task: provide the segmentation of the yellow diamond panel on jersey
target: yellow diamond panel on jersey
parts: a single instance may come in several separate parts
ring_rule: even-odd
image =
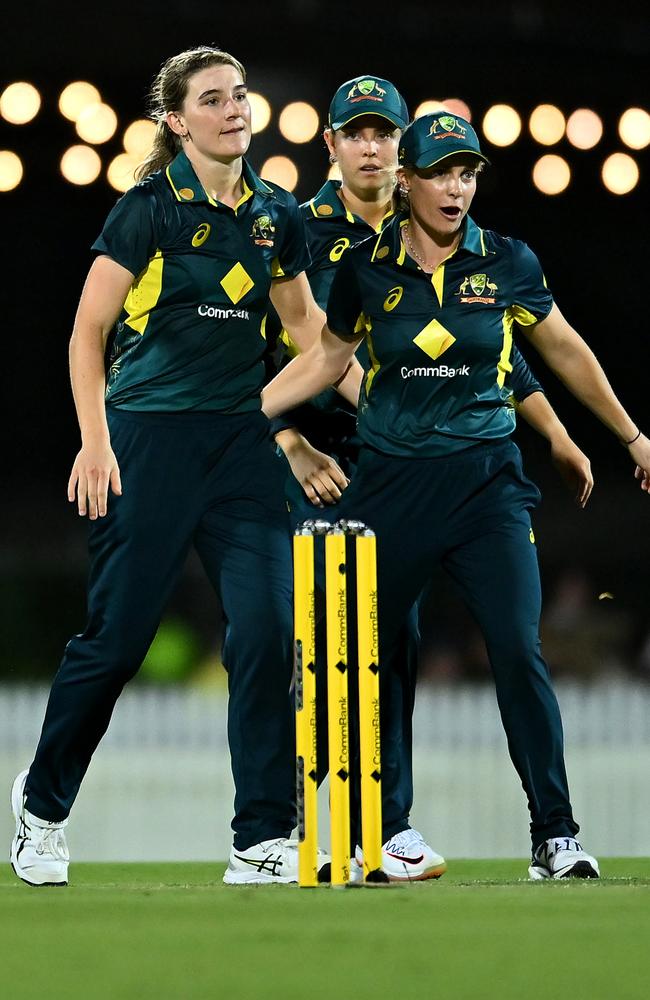
[[[480,229],[469,217],[465,220],[459,245],[431,274],[422,269],[408,252],[403,233],[409,217],[401,215],[388,224],[379,235],[346,252],[332,286],[327,311],[329,328],[344,339],[354,340],[358,314],[366,317],[366,329],[372,329],[372,360],[361,392],[358,427],[361,438],[374,448],[390,454],[429,457],[454,453],[479,442],[507,437],[514,428],[514,411],[508,400],[512,392],[519,399],[539,387],[519,355],[517,378],[530,387],[520,392],[515,388],[513,370],[513,335],[520,320],[529,323],[544,319],[554,302],[544,282],[538,260],[525,244]]]
[[[134,279],[117,324],[110,359],[106,398],[109,405],[137,410],[207,410],[232,413],[260,409],[259,394],[266,375],[262,358],[265,350],[264,324],[274,267],[279,266],[289,279],[304,270],[309,262],[302,218],[295,198],[281,188],[265,183],[244,161],[240,196],[233,208],[217,200],[203,187],[184,153],[180,153],[165,170],[155,173],[124,194],[110,214],[94,249],[132,272]]]
[[[231,301],[236,305],[254,286],[254,282],[241,263],[237,262],[220,281],[221,286],[225,291]]]
[[[433,360],[437,359],[455,343],[456,339],[449,331],[445,329],[437,319],[433,319],[413,340],[416,345]]]

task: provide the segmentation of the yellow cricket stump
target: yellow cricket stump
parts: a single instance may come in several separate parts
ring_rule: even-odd
[[[328,721],[331,867],[331,885],[336,886],[347,885],[350,877],[350,826],[349,759],[347,606],[346,569],[346,537],[341,529],[334,525],[325,537]]]
[[[317,793],[315,608],[314,559],[314,539],[312,533],[294,534],[294,672],[296,719],[296,759],[299,854],[299,886],[313,887],[318,885],[318,816]]]
[[[359,697],[359,724],[363,867],[364,881],[381,869],[382,827],[381,774],[379,671],[376,538],[368,528],[356,537],[357,573],[357,590]]]
[[[382,824],[376,537],[363,522],[342,520],[333,525],[322,520],[304,521],[294,533],[294,608],[297,794],[299,847],[299,886],[308,887],[318,886],[318,808],[317,803],[316,678],[314,536],[324,536],[326,605],[329,773],[330,785],[331,885],[340,887],[350,883],[350,757],[349,734],[347,581],[346,536],[355,536],[357,573],[357,618],[362,845],[364,858],[363,873],[365,883],[389,882],[381,869]]]

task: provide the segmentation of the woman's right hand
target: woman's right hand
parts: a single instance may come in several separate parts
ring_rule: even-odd
[[[568,435],[565,431],[551,440],[551,453],[553,461],[568,488],[573,492],[576,504],[583,510],[593,490],[594,480],[589,460]]]
[[[281,447],[289,463],[293,475],[300,484],[309,500],[314,506],[321,507],[338,502],[349,481],[334,459],[330,456],[315,449],[294,427],[280,432],[275,437],[276,443]]]
[[[118,462],[109,444],[95,446],[83,445],[75,459],[68,484],[68,500],[72,503],[77,501],[79,516],[85,516],[87,512],[90,521],[105,516],[107,511],[107,501],[109,484],[114,495],[121,495],[122,491]]]
[[[636,479],[639,480],[642,490],[650,495],[650,441],[643,433],[627,447],[630,455],[636,464],[635,475]]]

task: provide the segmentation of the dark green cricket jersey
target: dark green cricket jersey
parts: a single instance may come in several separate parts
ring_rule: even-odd
[[[158,171],[128,191],[116,204],[92,250],[110,257],[136,275],[116,326],[105,397],[110,406],[132,410],[171,411],[201,410],[234,413],[260,409],[260,392],[264,382],[265,325],[272,279],[294,276],[307,268],[309,261],[303,223],[296,199],[282,188],[260,180],[244,160],[242,179],[244,194],[234,209],[213,200],[204,190],[184,152],[179,153],[166,170]]]
[[[306,272],[315,301],[322,309],[326,309],[331,285],[343,254],[352,246],[377,233],[364,219],[351,213],[338,195],[341,185],[340,181],[327,181],[314,197],[299,207],[303,219],[311,262]],[[356,411],[335,389],[327,389],[315,398],[272,422],[275,432],[293,426],[297,427],[315,447],[328,451],[336,450],[339,439],[355,435]],[[297,349],[283,329],[280,334],[287,361],[297,354]],[[360,363],[366,367],[369,362],[366,347],[362,342],[357,353]],[[382,221],[382,227],[393,214],[389,210]]]
[[[338,196],[341,183],[337,181],[327,181],[313,199],[301,205],[300,210],[304,221],[311,261],[307,273],[314,298],[322,308],[326,309],[332,283],[343,254],[351,247],[377,232],[363,219],[351,213]],[[389,210],[382,221],[380,230],[394,214]]]
[[[353,339],[365,333],[370,362],[360,396],[358,426],[362,441],[387,454],[433,457],[458,451],[477,443],[507,437],[516,424],[507,381],[512,369],[513,327],[530,325],[546,317],[554,303],[536,257],[524,242],[481,229],[468,217],[465,221],[458,249],[429,276],[405,252],[399,233],[408,220],[402,213],[392,219],[379,236],[368,239],[345,253],[332,284],[327,311],[328,327],[343,339]]]

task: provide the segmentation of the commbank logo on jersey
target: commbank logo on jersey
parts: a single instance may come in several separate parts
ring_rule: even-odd
[[[444,139],[453,136],[461,139],[465,138],[467,128],[461,125],[455,117],[450,115],[444,115],[434,120],[430,129],[429,135],[434,137],[434,139]]]
[[[381,103],[386,94],[386,90],[380,86],[376,80],[367,78],[355,84],[347,95],[347,99],[352,103],[363,100],[375,100]]]
[[[499,288],[495,282],[491,281],[488,275],[484,273],[479,273],[464,277],[456,294],[459,296],[460,303],[481,303],[494,304],[496,300],[495,295]]]
[[[267,215],[257,216],[253,223],[251,234],[256,245],[271,247],[274,245],[274,240],[275,228],[271,218]]]

